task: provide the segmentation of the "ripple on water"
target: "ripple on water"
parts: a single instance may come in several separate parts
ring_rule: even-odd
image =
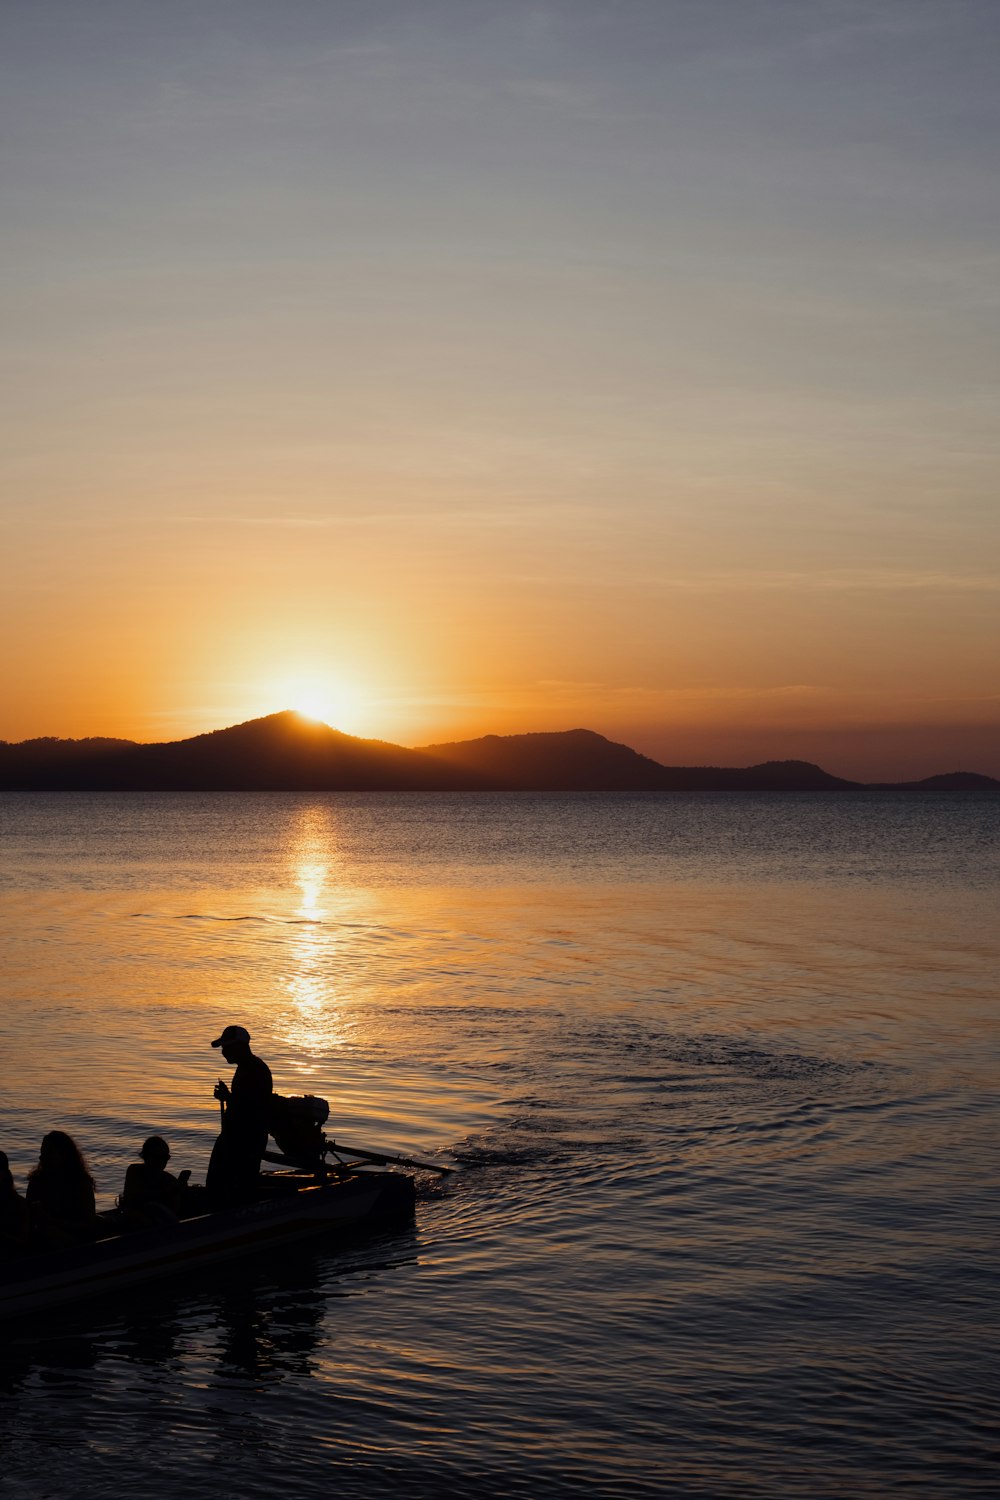
[[[421,1177],[415,1226],[382,1242],[305,1247],[85,1308],[5,1342],[0,1353],[0,1460],[11,1497],[214,1494],[220,1483],[246,1496],[575,1496],[832,1497],[901,1494],[958,1500],[994,1492],[997,1282],[995,929],[983,897],[983,814],[905,813],[820,802],[503,801],[462,804],[450,825],[439,800],[183,799],[33,801],[7,846],[6,999],[0,1022],[8,1083],[0,1120],[20,1181],[54,1112],[85,1140],[103,1191],[114,1191],[135,1146],[153,1127],[170,1134],[178,1162],[202,1167],[215,1125],[213,1038],[224,1020],[245,1019],[282,1083],[330,1097],[336,1134],[453,1164],[449,1178]]]

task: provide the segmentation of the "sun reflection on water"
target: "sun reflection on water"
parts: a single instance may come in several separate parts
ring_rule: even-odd
[[[287,958],[283,986],[290,1003],[275,1028],[298,1056],[298,1066],[307,1073],[312,1062],[348,1041],[348,1032],[343,1011],[343,975],[338,953],[339,941],[331,914],[336,888],[333,878],[337,863],[335,819],[331,807],[317,804],[301,809],[291,830],[288,848],[289,885],[297,894],[290,913],[287,943]]]

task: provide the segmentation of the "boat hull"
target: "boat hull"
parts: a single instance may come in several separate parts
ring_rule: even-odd
[[[253,1253],[271,1251],[288,1243],[321,1234],[387,1227],[406,1222],[414,1212],[413,1180],[399,1173],[361,1172],[322,1186],[308,1186],[251,1204],[159,1227],[123,1234],[65,1251],[43,1253],[0,1268],[0,1319],[9,1319],[92,1298],[174,1274]]]

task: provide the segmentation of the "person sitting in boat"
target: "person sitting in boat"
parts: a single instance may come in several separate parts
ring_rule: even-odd
[[[170,1157],[169,1145],[161,1136],[151,1136],[143,1144],[139,1153],[141,1160],[128,1166],[119,1206],[134,1222],[152,1224],[172,1221],[180,1217],[190,1172],[186,1169],[176,1176],[166,1170]]]
[[[24,1252],[28,1243],[28,1220],[27,1207],[23,1198],[17,1193],[6,1153],[0,1151],[0,1261],[11,1259]]]
[[[44,1249],[57,1249],[84,1243],[94,1237],[96,1226],[95,1184],[84,1158],[72,1137],[59,1129],[45,1135],[41,1144],[39,1162],[28,1176],[26,1192],[30,1237],[33,1244]]]
[[[220,1050],[228,1062],[237,1064],[230,1086],[219,1080],[213,1095],[222,1105],[222,1128],[212,1152],[206,1182],[210,1203],[219,1208],[252,1201],[257,1196],[260,1162],[267,1144],[273,1088],[272,1075],[266,1063],[252,1052],[247,1028],[230,1024],[211,1045]]]

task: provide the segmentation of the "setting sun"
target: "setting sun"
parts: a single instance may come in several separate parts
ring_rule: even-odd
[[[305,718],[324,723],[347,734],[361,734],[364,729],[363,718],[366,701],[357,687],[343,680],[325,682],[319,679],[297,677],[285,681],[278,685],[272,696],[276,705],[293,709]]]

